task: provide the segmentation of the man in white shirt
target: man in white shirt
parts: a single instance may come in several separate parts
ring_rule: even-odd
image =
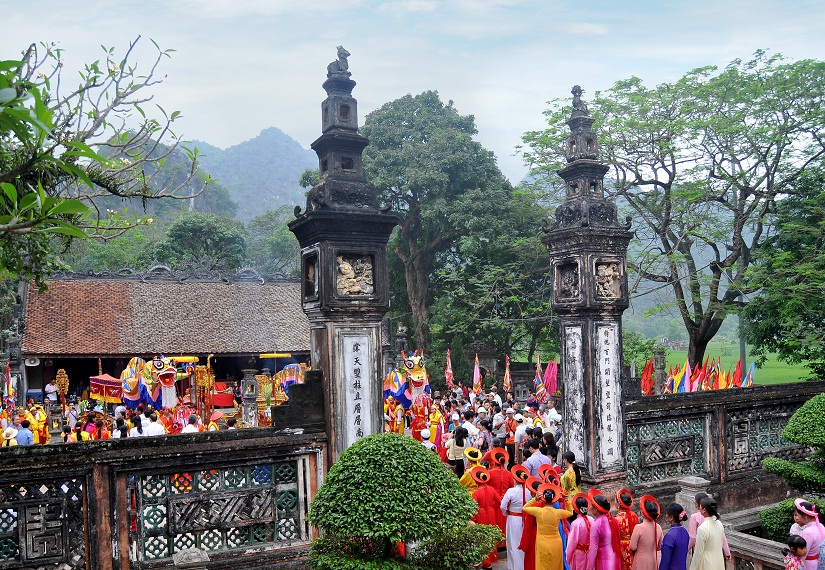
[[[492,424],[494,437],[500,438],[503,442],[506,438],[506,427],[505,423],[506,419],[505,415],[502,412],[500,404],[494,407],[495,415],[494,413]]]
[[[502,407],[502,401],[500,396],[498,395],[496,386],[492,386],[490,389],[490,398],[492,398],[499,407]]]
[[[58,399],[57,393],[58,389],[56,385],[56,380],[53,378],[44,388],[44,393],[50,404],[56,404]]]
[[[187,425],[182,429],[181,433],[198,433],[199,431],[197,426],[198,420],[197,415],[191,414],[188,419]]]
[[[158,422],[158,418],[156,414],[152,413],[149,419],[149,425],[145,429],[145,436],[151,436],[166,435],[166,431],[163,425]]]
[[[479,431],[472,422],[475,414],[471,411],[466,411],[464,414],[465,421],[461,425],[461,427],[464,427],[467,431],[470,437],[474,437],[478,435]]]
[[[524,420],[524,416],[520,414],[516,414],[514,418],[518,424],[514,437],[514,443],[517,457],[516,462],[521,464],[522,458],[521,460],[522,455],[521,450],[523,441],[526,436],[526,432],[527,426]]]

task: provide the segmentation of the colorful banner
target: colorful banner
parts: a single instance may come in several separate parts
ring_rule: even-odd
[[[122,381],[107,374],[97,376],[90,377],[90,398],[102,401],[105,403],[110,402],[119,402],[122,398]]]
[[[512,379],[510,369],[510,362],[509,355],[505,355],[505,370],[503,384],[503,389],[505,393],[512,391]]]
[[[455,388],[454,379],[454,374],[452,368],[451,361],[450,348],[447,351],[447,356],[445,374],[445,378],[448,388],[453,389]]]

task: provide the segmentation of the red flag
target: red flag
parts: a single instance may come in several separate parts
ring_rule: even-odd
[[[454,374],[452,370],[450,351],[448,348],[447,353],[445,375],[445,379],[448,387],[451,389],[455,388],[454,381],[453,383],[454,378]]]
[[[512,390],[512,379],[510,369],[510,362],[509,355],[505,355],[505,371],[503,383],[503,389],[505,394]]]
[[[549,395],[555,394],[557,390],[557,377],[558,365],[554,358],[554,360],[548,362],[543,377],[543,383],[547,393]]]
[[[741,387],[742,383],[742,362],[741,357],[736,366],[735,370],[733,374],[732,382],[732,386]]]
[[[653,376],[654,370],[653,359],[649,359],[645,364],[643,368],[641,380],[642,395],[653,395],[655,386]]]
[[[480,367],[478,357],[476,353],[475,358],[473,377],[473,391],[476,395],[481,393],[481,380]]]

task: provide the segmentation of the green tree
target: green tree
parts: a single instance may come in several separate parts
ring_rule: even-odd
[[[473,363],[462,360],[462,345],[481,339],[503,357],[507,354],[533,361],[538,351],[544,359],[558,353],[558,323],[549,304],[552,280],[549,276],[549,260],[546,247],[541,241],[541,224],[548,214],[537,196],[530,188],[517,188],[475,227],[459,239],[457,246],[439,257],[439,267],[433,284],[434,296],[433,324],[434,354],[442,354],[452,347],[454,371],[459,379],[468,378]]]
[[[822,420],[825,415],[825,394],[819,394],[809,400],[792,415],[782,433],[782,437],[787,440],[798,444],[812,447],[815,451],[807,461],[791,461],[775,457],[768,457],[763,460],[763,466],[768,470],[778,474],[793,488],[802,492],[820,496],[825,492],[825,425]]]
[[[766,242],[765,223],[777,197],[790,190],[802,174],[825,154],[825,63],[809,59],[788,63],[779,56],[769,56],[760,50],[750,62],[736,60],[721,71],[714,67],[697,68],[674,82],[648,88],[636,77],[621,81],[604,93],[597,93],[591,107],[600,139],[600,158],[611,166],[614,192],[633,215],[639,240],[629,266],[643,278],[670,289],[689,339],[689,361],[701,362],[708,344],[728,315],[741,305],[740,295],[749,292],[742,281],[753,254]],[[525,157],[535,176],[549,184],[559,182],[554,172],[564,165],[564,143],[569,109],[558,99],[546,113],[548,130],[525,133]]]
[[[499,528],[484,525],[466,526],[478,507],[452,472],[433,453],[411,438],[393,433],[382,433],[359,439],[345,451],[331,468],[311,504],[307,519],[323,533],[313,543],[310,555],[314,570],[395,569],[425,569],[464,570],[480,563],[501,537]],[[394,543],[422,541],[421,550],[410,563],[394,553]]]
[[[745,333],[747,341],[754,345],[753,355],[763,361],[769,353],[776,353],[779,359],[792,363],[804,362],[818,379],[825,375],[825,299],[822,294],[825,283],[825,172],[820,168],[812,168],[801,177],[796,190],[786,197],[776,202],[775,232],[761,249],[754,255],[753,264],[748,273],[749,288],[760,288],[760,294],[747,305],[743,315],[747,323]]]
[[[206,213],[194,213],[184,215],[171,224],[164,239],[155,246],[154,256],[157,261],[176,267],[180,267],[191,264],[212,270],[235,271],[244,264],[246,257],[246,235],[242,222]]]
[[[364,171],[366,176],[380,191],[383,199],[401,216],[401,224],[391,245],[403,267],[404,285],[415,337],[415,346],[429,353],[431,346],[431,306],[433,299],[430,284],[438,268],[438,257],[452,248],[475,227],[482,232],[485,217],[493,214],[497,205],[506,201],[510,186],[497,167],[494,155],[472,139],[476,131],[473,115],[460,116],[451,101],[445,105],[433,90],[414,96],[408,95],[386,104],[366,117],[362,132],[371,142],[364,152]]]
[[[187,198],[197,194],[177,180],[167,185],[152,185],[153,177],[147,165],[160,165],[165,157],[179,147],[177,138],[169,129],[181,113],[168,114],[158,107],[159,118],[151,118],[143,106],[154,97],[150,90],[162,81],[157,76],[159,63],[171,54],[156,47],[154,63],[141,70],[132,62],[137,44],[135,39],[122,57],[106,47],[102,59],[86,65],[80,73],[80,83],[71,85],[61,74],[63,69],[62,51],[51,44],[31,45],[20,59],[0,62],[0,247],[2,274],[33,278],[42,288],[49,273],[59,266],[56,255],[67,248],[73,239],[94,236],[112,236],[141,224],[144,220],[122,212],[96,210],[93,198],[108,195],[148,199],[164,196]],[[187,183],[196,173],[196,153],[189,151],[188,157],[189,171],[182,179]],[[171,140],[166,152],[159,150],[160,139]]]
[[[300,248],[295,236],[289,231],[288,224],[294,217],[293,208],[287,205],[276,210],[272,210],[252,219],[247,226],[248,239],[247,250],[247,256],[259,272],[266,274],[282,274],[297,278],[300,274]]]

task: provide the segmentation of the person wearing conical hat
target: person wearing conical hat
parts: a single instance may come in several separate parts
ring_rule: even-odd
[[[218,422],[223,416],[225,414],[221,411],[215,411],[211,414],[209,425],[208,423],[207,431],[218,431],[220,430]]]
[[[640,498],[639,504],[644,520],[634,528],[629,546],[634,553],[633,570],[657,570],[659,566],[661,545],[664,534],[663,530],[657,522],[661,510],[658,502],[652,495],[645,495]]]
[[[591,527],[591,535],[590,546],[588,550],[588,559],[587,568],[591,570],[620,570],[621,566],[620,560],[619,531],[617,520],[610,514],[610,504],[608,500],[599,490],[594,488],[588,492],[596,517]]]
[[[489,463],[490,485],[500,497],[503,497],[509,488],[513,486],[513,480],[511,474],[504,467],[509,459],[509,453],[502,447],[494,447],[483,456],[482,460]],[[498,509],[496,509],[497,524],[503,536],[506,536],[506,516]]]
[[[573,512],[570,508],[570,502],[564,497],[562,489],[556,485],[544,483],[538,489],[537,495],[523,507],[523,512],[536,517],[537,531],[535,549],[535,570],[564,570],[565,558],[563,541],[559,531],[559,523],[565,519],[572,516]],[[552,505],[560,500],[564,506],[560,509]]]
[[[501,502],[501,496],[489,485],[490,479],[490,473],[486,468],[480,465],[476,465],[470,469],[469,473],[476,484],[476,488],[471,495],[479,506],[478,511],[471,520],[478,524],[497,525],[497,518],[496,514],[499,510]],[[481,565],[482,569],[491,569],[493,564],[498,561],[498,556],[497,545],[492,550],[484,560]]]
[[[469,463],[464,473],[461,477],[459,482],[468,489],[469,494],[472,495],[477,486],[475,479],[471,476],[471,471],[474,467],[479,466],[482,456],[480,450],[474,447],[467,447],[464,452],[464,454]]]
[[[2,447],[18,446],[18,443],[16,439],[19,431],[12,426],[8,426],[2,433],[3,438]]]
[[[618,524],[620,533],[619,542],[621,557],[621,566],[622,570],[631,570],[633,566],[633,552],[630,547],[631,536],[635,527],[639,522],[638,516],[631,510],[633,506],[634,498],[630,490],[623,488],[616,492],[616,497],[618,512],[615,517]]]
[[[505,532],[507,551],[507,570],[522,570],[524,566],[524,552],[518,548],[522,538],[524,523],[522,507],[533,496],[524,485],[529,477],[529,472],[523,465],[517,464],[510,469],[510,474],[515,485],[507,490],[502,498],[499,509],[506,518]]]
[[[594,518],[587,513],[590,506],[589,497],[583,493],[579,493],[572,499],[571,506],[576,515],[575,519],[570,525],[565,554],[570,570],[586,570],[587,566],[587,556],[590,544],[590,531]]]

